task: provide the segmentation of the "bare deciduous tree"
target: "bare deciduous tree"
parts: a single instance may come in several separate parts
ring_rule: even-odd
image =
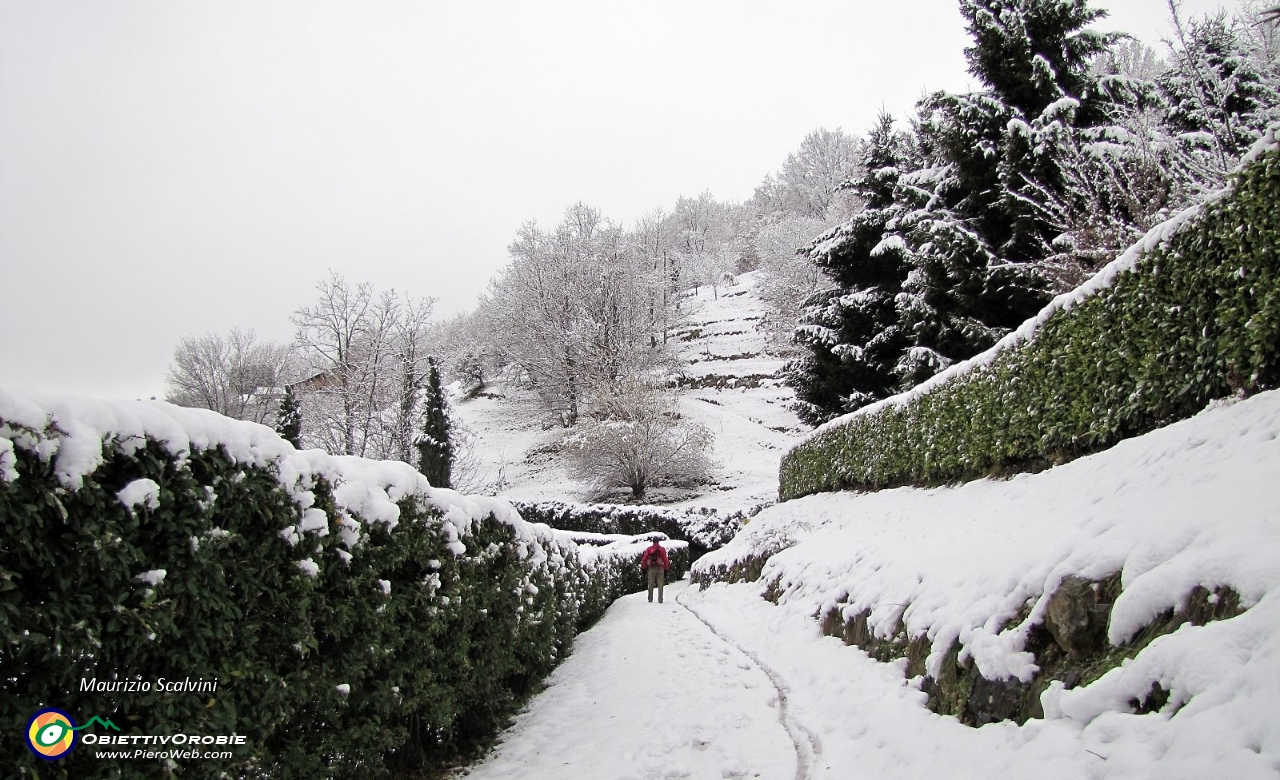
[[[167,375],[167,400],[178,405],[210,409],[230,417],[266,424],[273,420],[285,385],[293,370],[292,353],[288,347],[268,342],[259,342],[252,330],[233,329],[228,335],[210,334],[199,337],[183,338],[175,350],[174,361]]]
[[[319,302],[296,311],[292,321],[298,327],[296,343],[311,369],[309,375],[295,386],[307,422],[304,437],[308,445],[320,447],[334,453],[412,461],[418,401],[428,368],[425,343],[433,299],[404,299],[392,289],[376,297],[368,282],[353,286],[335,272],[317,284]]]
[[[771,349],[779,354],[790,354],[798,351],[792,340],[805,301],[820,289],[828,286],[829,280],[807,255],[798,253],[800,249],[807,246],[826,229],[826,225],[820,220],[810,217],[788,216],[760,229],[756,237],[756,246],[760,261],[761,280],[758,288],[759,296],[769,308],[763,324],[770,336]]]
[[[496,346],[523,369],[546,406],[566,426],[572,425],[595,396],[607,395],[616,384],[648,371],[667,357],[658,337],[669,317],[660,307],[663,279],[651,259],[628,243],[622,230],[603,219],[596,210],[582,204],[571,207],[556,230],[547,234],[534,223],[525,224],[509,249],[511,261],[493,282],[482,307]]]
[[[788,155],[780,171],[775,175],[768,176],[756,190],[750,203],[758,215],[771,219],[787,215],[813,218],[835,223],[847,218],[849,205],[839,187],[855,175],[860,155],[858,139],[838,129],[817,128],[805,137],[796,151]]]

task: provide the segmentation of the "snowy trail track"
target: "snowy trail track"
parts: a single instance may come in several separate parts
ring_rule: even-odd
[[[821,753],[820,742],[814,733],[799,723],[789,711],[787,696],[788,687],[778,673],[766,664],[754,653],[738,644],[719,630],[703,615],[683,601],[679,600],[680,605],[690,612],[720,639],[749,657],[756,666],[764,672],[777,692],[779,705],[778,710],[779,720],[791,739],[797,756],[796,780],[809,780],[814,758]]]
[[[488,760],[471,769],[467,777],[477,780],[531,780],[554,777],[560,780],[715,780],[745,778],[768,780],[807,780],[811,743],[780,709],[786,702],[771,676],[741,650],[719,636],[693,612],[675,600],[688,586],[683,582],[667,586],[665,604],[648,603],[643,592],[619,599],[596,626],[578,637],[573,654],[548,679],[548,688],[533,699]]]

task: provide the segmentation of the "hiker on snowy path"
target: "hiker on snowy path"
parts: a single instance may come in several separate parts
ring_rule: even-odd
[[[648,601],[652,603],[655,584],[658,590],[658,602],[663,603],[663,591],[665,572],[669,567],[669,559],[665,550],[661,545],[659,540],[655,538],[652,545],[643,552],[640,562],[641,568],[647,572]]]

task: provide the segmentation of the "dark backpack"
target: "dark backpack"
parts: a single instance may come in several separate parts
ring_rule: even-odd
[[[650,547],[646,551],[645,556],[646,563],[645,565],[647,569],[649,567],[662,566],[662,558],[660,553],[661,547],[657,548]]]

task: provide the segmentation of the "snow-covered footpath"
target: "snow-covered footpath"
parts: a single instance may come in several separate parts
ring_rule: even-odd
[[[791,547],[771,557],[761,582],[686,591],[665,611],[625,599],[580,644],[492,759],[473,772],[479,778],[904,778],[1205,778],[1260,779],[1280,776],[1280,445],[1280,391],[1215,407],[1193,418],[1044,473],[941,489],[813,496],[766,509],[733,543],[703,561],[722,564],[783,543]],[[1008,721],[974,729],[927,710],[919,679],[904,679],[904,663],[883,664],[821,632],[815,614],[846,600],[850,613],[870,607],[872,625],[884,634],[901,615],[910,633],[933,639],[932,670],[954,638],[986,676],[1029,678],[1035,670],[1022,644],[1032,623],[1042,622],[1047,593],[1068,575],[1096,578],[1122,571],[1123,592],[1114,608],[1109,639],[1122,643],[1161,611],[1178,606],[1194,586],[1228,586],[1241,593],[1244,614],[1200,627],[1185,625],[1091,685],[1071,690],[1054,687],[1043,698],[1047,717],[1018,726]],[[1171,692],[1170,702],[1155,714],[1133,715],[1128,701],[1149,691],[1155,681]],[[765,582],[777,579],[783,590],[777,607],[760,598]],[[673,609],[689,609],[716,631],[703,628]],[[1030,618],[1004,626],[1030,603]],[[778,718],[778,690],[785,696],[786,717]],[[660,671],[665,681],[655,691],[649,681]]]
[[[779,715],[779,695],[764,672],[738,649],[716,635],[678,602],[687,584],[668,585],[665,604],[648,603],[643,592],[618,600],[599,624],[578,637],[572,655],[550,676],[548,689],[537,697],[505,737],[494,756],[468,773],[471,780],[604,780],[611,778],[791,778],[796,772],[796,751]]]

